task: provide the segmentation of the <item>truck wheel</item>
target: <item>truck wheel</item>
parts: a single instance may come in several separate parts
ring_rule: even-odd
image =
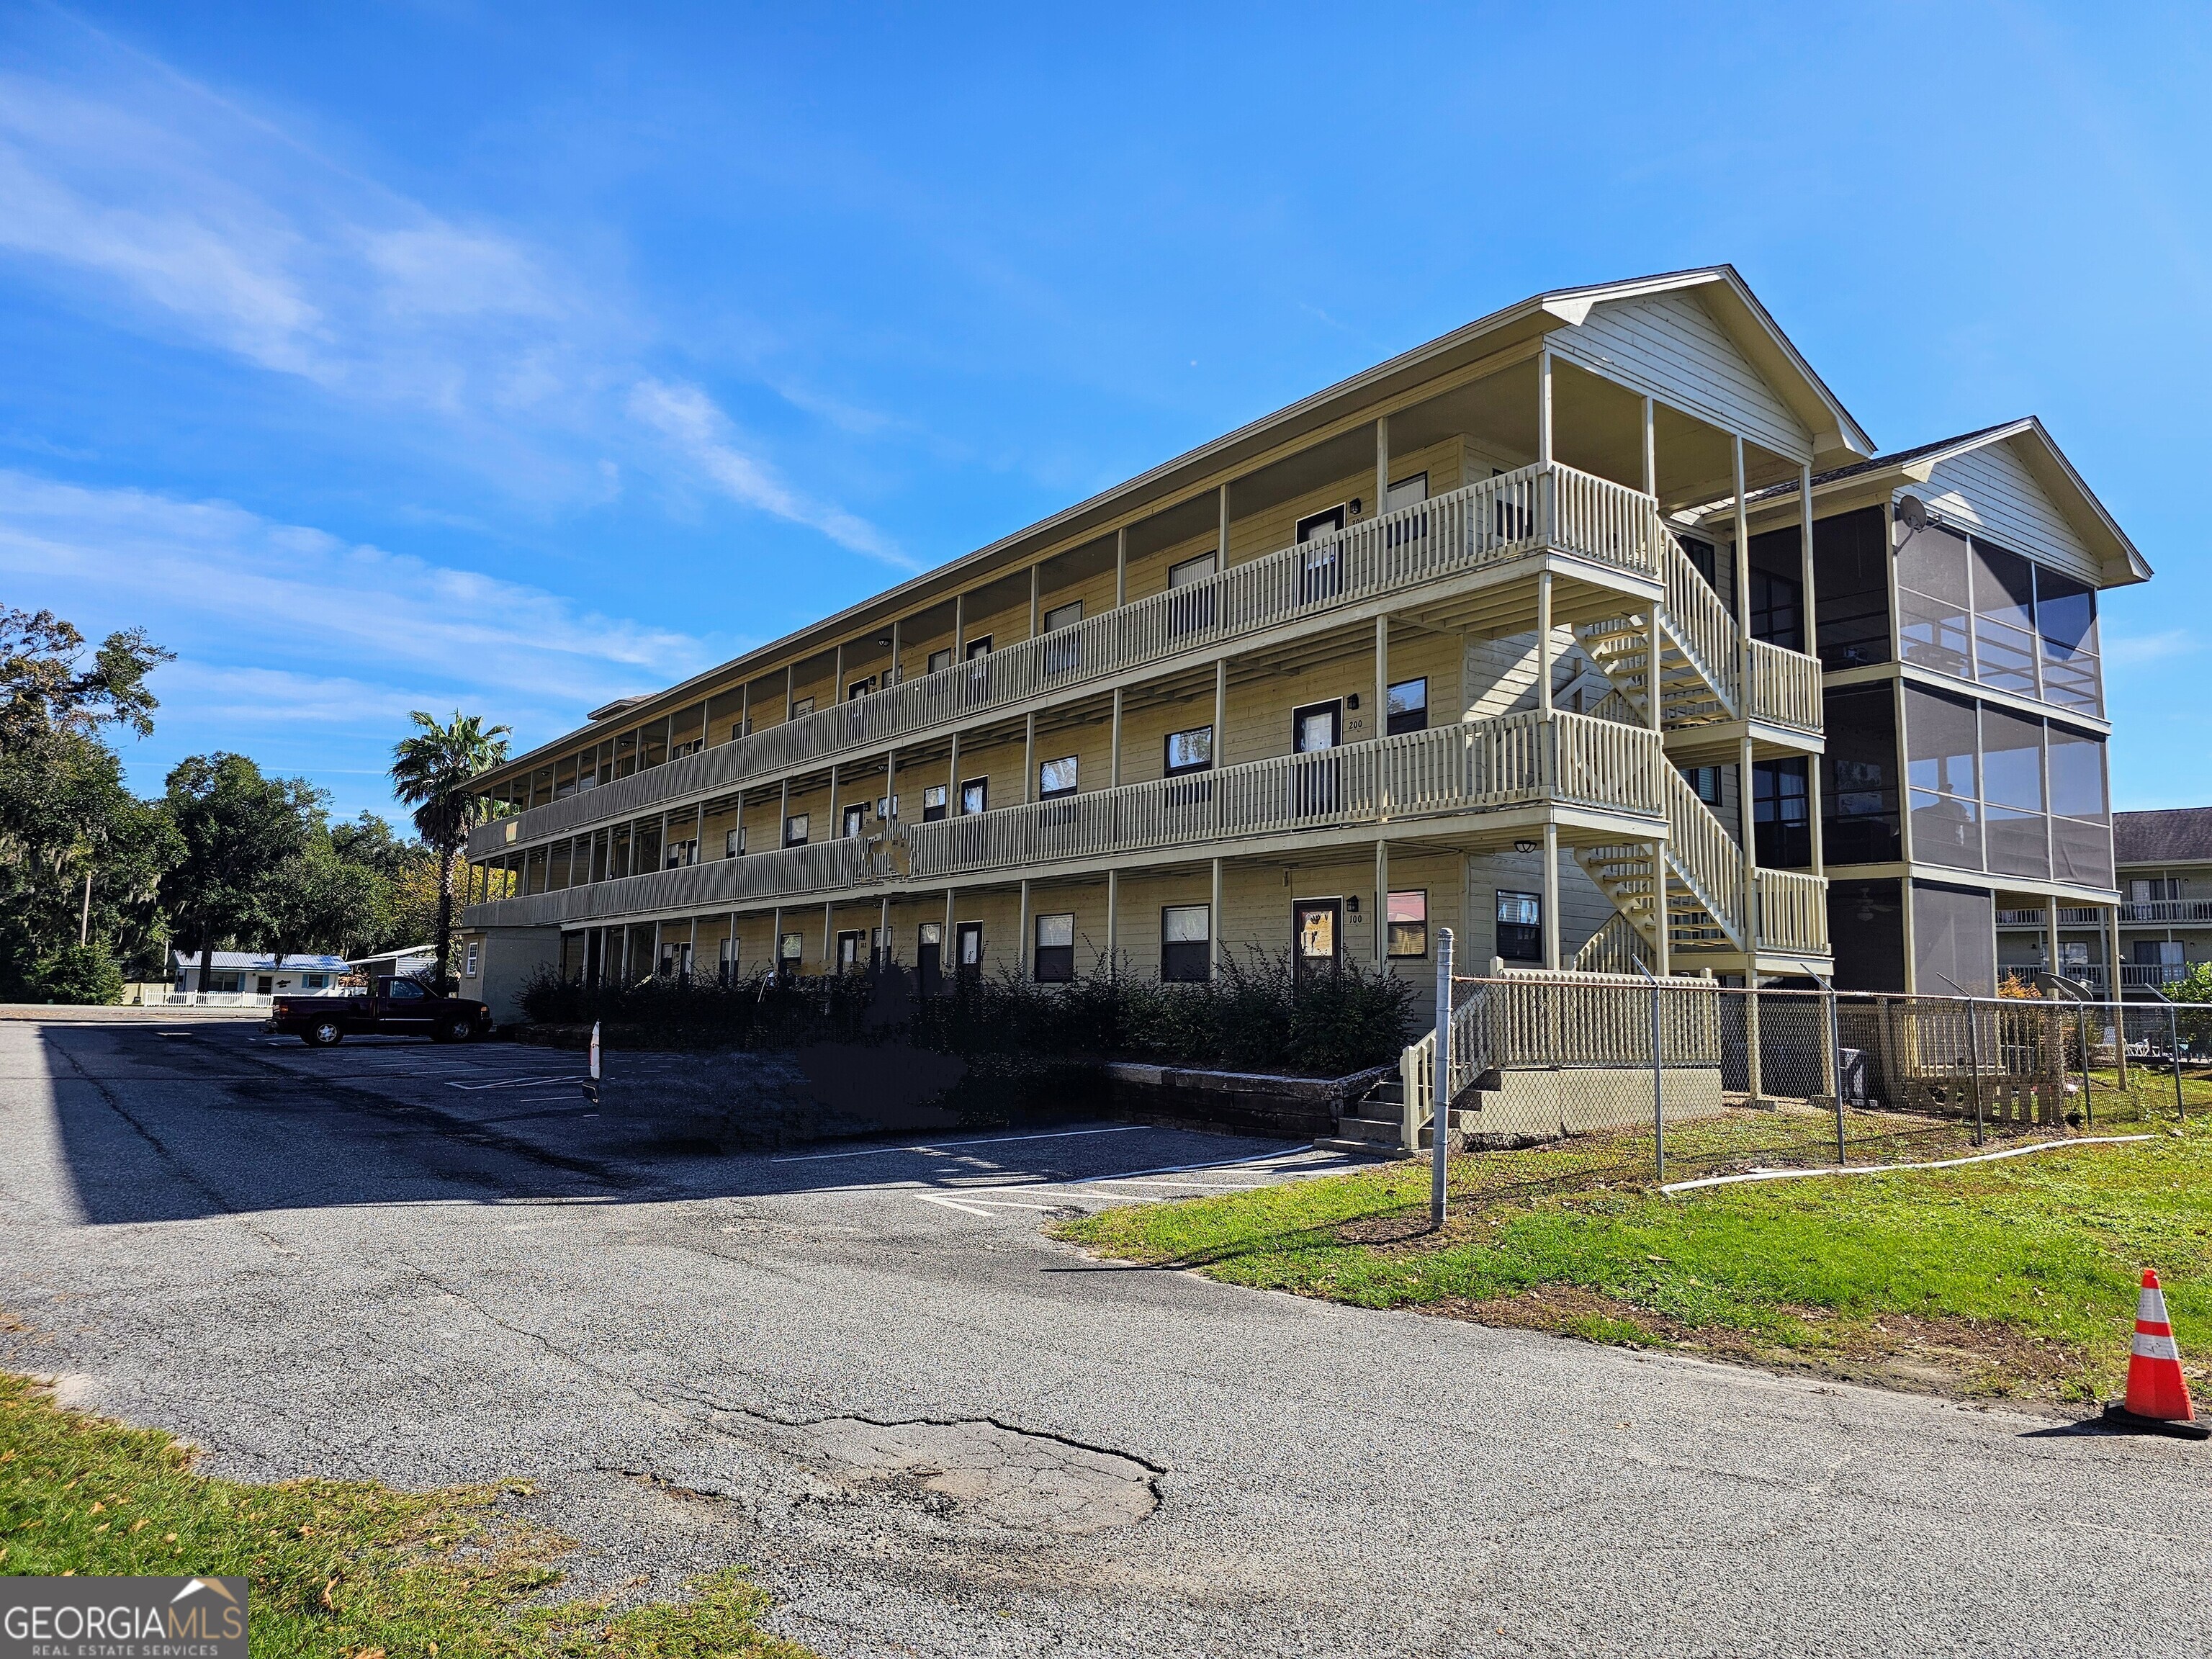
[[[464,1042],[469,1041],[474,1034],[475,1027],[473,1019],[466,1016],[455,1016],[443,1021],[436,1029],[434,1034],[439,1040],[455,1042]]]
[[[304,1035],[304,1041],[311,1046],[334,1046],[342,1040],[343,1029],[335,1019],[325,1019],[314,1023]]]

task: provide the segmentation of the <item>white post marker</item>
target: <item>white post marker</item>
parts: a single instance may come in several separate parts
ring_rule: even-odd
[[[1438,929],[1434,1074],[1431,1108],[1432,1158],[1431,1213],[1432,1227],[1441,1229],[1445,1220],[1447,1204],[1447,1148],[1451,1093],[1450,1090],[1454,933],[1449,927]]]
[[[599,1103],[599,1084],[601,1077],[601,1053],[600,1023],[595,1020],[591,1035],[588,1051],[588,1077],[583,1087],[583,1095],[595,1109]]]

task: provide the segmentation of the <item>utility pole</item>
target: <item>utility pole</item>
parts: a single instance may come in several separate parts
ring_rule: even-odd
[[[81,913],[79,945],[81,948],[88,944],[88,933],[89,908],[93,879],[91,872],[88,867],[85,874],[84,894]]]

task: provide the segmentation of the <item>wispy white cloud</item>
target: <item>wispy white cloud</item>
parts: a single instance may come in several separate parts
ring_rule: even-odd
[[[2143,635],[2106,635],[2104,653],[2108,661],[2120,665],[2138,665],[2191,653],[2198,649],[2198,639],[2190,629],[2176,628]]]
[[[904,569],[920,568],[872,526],[839,507],[814,501],[792,489],[771,465],[737,447],[731,422],[712,399],[697,386],[646,379],[633,387],[628,405],[639,420],[665,436],[722,492],[741,503],[790,521],[811,526],[848,549]]]
[[[623,292],[499,224],[459,222],[326,160],[289,134],[161,66],[113,47],[88,91],[21,72],[0,74],[0,256],[108,321],[230,354],[268,372],[304,378],[330,396],[392,417],[431,413],[448,429],[441,453],[475,465],[532,503],[587,506],[607,498],[610,466],[702,478],[732,502],[817,531],[842,548],[899,566],[906,563],[889,538],[860,515],[789,481],[757,444],[742,444],[704,389],[662,383],[648,367],[658,331]],[[866,411],[815,407],[781,386],[786,401],[847,432],[867,424]]]
[[[321,686],[347,680],[405,689],[412,708],[433,688],[463,689],[572,716],[610,696],[668,683],[704,666],[720,654],[701,638],[586,611],[540,588],[337,538],[313,527],[283,524],[221,501],[187,501],[137,489],[93,489],[0,471],[0,568],[13,592],[35,591],[76,607],[81,623],[126,600],[135,621],[158,615],[174,644],[195,658],[268,665],[266,672],[307,675]],[[252,668],[232,668],[229,686],[252,688],[244,707],[307,681],[251,679]]]

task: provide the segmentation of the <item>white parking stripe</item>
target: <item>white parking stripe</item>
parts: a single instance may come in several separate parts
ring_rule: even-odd
[[[1036,1140],[1136,1132],[1149,1126],[1133,1125],[1100,1128],[1038,1133],[943,1143],[862,1149],[854,1151],[820,1154],[791,1155],[770,1159],[774,1163],[831,1160],[905,1153],[945,1153],[960,1151],[969,1146],[992,1146]]]

